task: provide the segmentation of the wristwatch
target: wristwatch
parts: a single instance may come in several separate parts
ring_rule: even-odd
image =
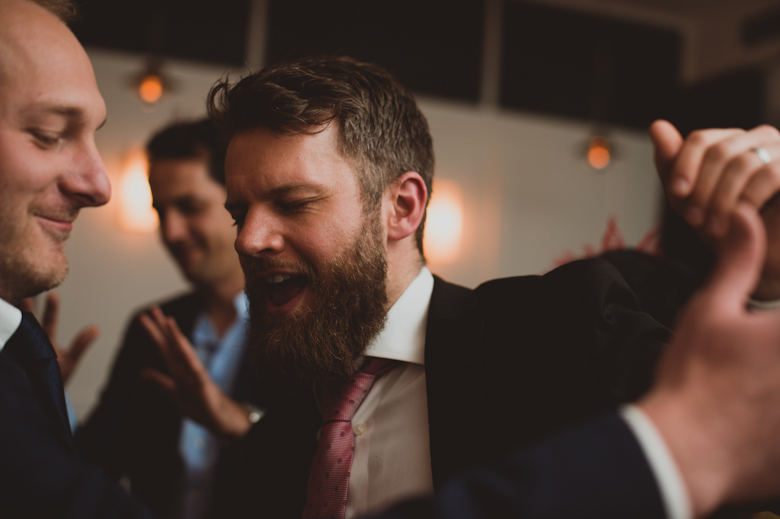
[[[253,424],[255,424],[265,415],[265,411],[252,404],[248,402],[241,403],[241,407],[246,411],[248,420]]]

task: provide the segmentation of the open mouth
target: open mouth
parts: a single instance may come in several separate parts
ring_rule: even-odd
[[[268,301],[278,308],[285,305],[300,295],[309,283],[309,278],[304,275],[277,274],[277,275],[266,277]]]

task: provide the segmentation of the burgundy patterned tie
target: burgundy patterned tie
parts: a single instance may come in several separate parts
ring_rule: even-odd
[[[313,462],[307,490],[307,501],[303,517],[307,519],[344,519],[346,510],[348,486],[354,450],[354,441],[351,420],[377,378],[393,367],[397,362],[385,359],[370,358],[368,363],[361,372],[341,383],[332,385],[326,389],[323,395],[323,424],[321,428],[317,450]]]

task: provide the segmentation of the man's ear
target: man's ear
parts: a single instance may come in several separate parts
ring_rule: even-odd
[[[387,236],[389,241],[396,241],[401,240],[415,233],[422,221],[428,197],[428,192],[424,181],[418,172],[406,172],[388,186],[385,195],[385,211],[387,227]]]

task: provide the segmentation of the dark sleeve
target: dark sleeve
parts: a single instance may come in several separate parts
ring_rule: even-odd
[[[670,329],[674,326],[679,312],[702,283],[707,272],[697,272],[679,260],[663,256],[653,255],[630,249],[622,249],[605,252],[600,257],[613,264],[636,295],[643,310],[650,314],[659,322]]]
[[[611,263],[600,259],[573,262],[546,275],[559,287],[565,287],[570,284],[575,289],[562,292],[557,296],[569,299],[563,304],[564,312],[572,314],[571,322],[581,335],[581,343],[589,346],[585,352],[594,379],[604,390],[610,405],[615,406],[623,403],[635,401],[650,389],[659,357],[670,335],[670,330],[645,311],[636,296],[623,277]]]
[[[175,515],[181,501],[175,497],[180,495],[183,482],[183,463],[178,448],[182,416],[170,398],[156,386],[142,379],[140,375],[143,369],[150,368],[167,373],[164,361],[135,315],[129,325],[106,386],[93,413],[76,432],[75,441],[78,451],[88,463],[102,467],[112,479],[128,478],[133,494],[158,515]]]
[[[58,438],[52,434],[50,422],[39,406],[24,375],[12,361],[0,352],[0,463],[0,509],[3,518],[30,518],[35,517],[79,519],[106,518],[150,518],[150,514],[121,488],[103,476],[101,472],[89,467],[58,443]]]
[[[166,417],[155,417],[150,414],[169,405],[164,394],[140,378],[140,371],[146,367],[166,371],[162,360],[135,315],[131,321],[113,365],[107,384],[102,392],[97,406],[90,416],[77,430],[75,440],[78,451],[89,462],[103,466],[115,479],[127,474],[129,466],[138,452],[136,447],[145,443],[144,438],[154,433],[146,425],[156,418],[167,421]],[[157,432],[163,424],[158,422]]]
[[[496,464],[467,472],[449,482],[435,497],[406,502],[374,519],[488,519],[507,518],[532,519],[580,518],[607,519],[657,519],[666,517],[657,484],[639,445],[624,421],[613,413],[577,427],[527,449],[515,452]]]
[[[214,479],[211,505],[207,518],[253,519],[263,517],[278,519],[301,519],[306,497],[306,487],[313,456],[316,449],[316,434],[322,420],[313,398],[313,393],[310,388],[301,388],[287,396],[286,400],[268,411],[260,421],[252,427],[245,437],[224,451]]]

